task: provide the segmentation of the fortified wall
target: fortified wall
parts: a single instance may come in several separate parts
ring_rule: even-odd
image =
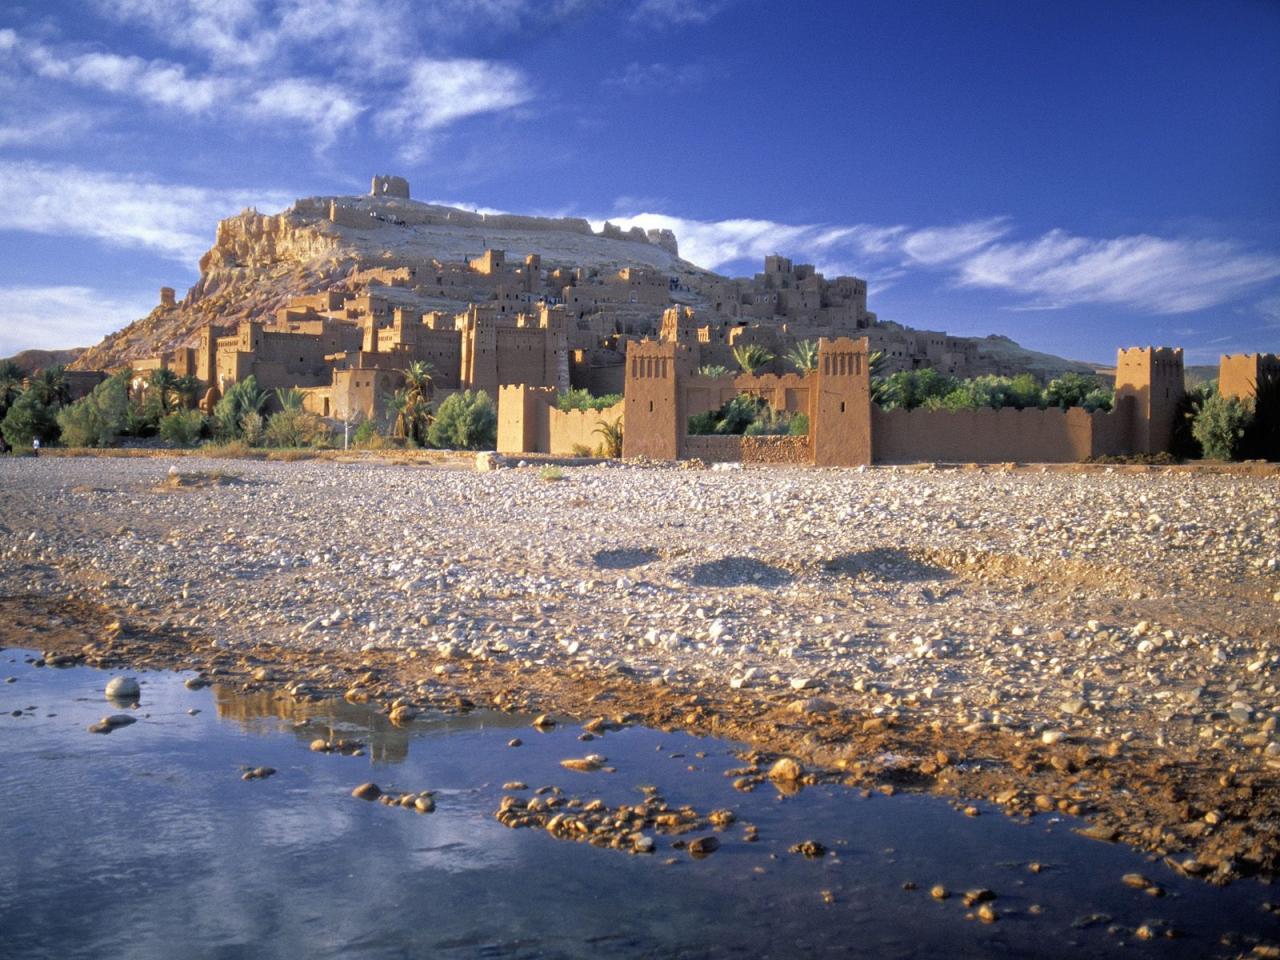
[[[648,340],[628,343],[624,397],[622,404],[624,457],[670,460],[697,457],[706,461],[782,462],[834,466],[923,461],[1000,462],[1075,462],[1097,456],[1159,453],[1169,448],[1175,411],[1183,393],[1183,354],[1178,348],[1137,348],[1119,351],[1115,406],[1110,412],[1056,409],[944,410],[882,411],[871,399],[868,338],[820,339],[817,368],[806,375],[699,377],[694,350],[678,337],[662,341]],[[554,391],[512,386],[503,390],[499,445],[504,452],[569,452],[568,430],[554,425],[564,414],[554,409]],[[688,435],[688,417],[714,409],[741,392],[762,398],[777,411],[808,414],[808,438]]]

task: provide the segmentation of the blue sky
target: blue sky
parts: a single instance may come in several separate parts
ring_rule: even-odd
[[[71,3],[9,1],[0,13],[0,356],[26,346],[83,346],[151,309],[161,284],[186,290],[219,219],[250,205],[276,211],[298,196],[364,192],[374,171],[406,175],[417,198],[521,212],[575,215],[675,229],[686,257],[723,273],[752,273],[767,252],[868,278],[871,306],[883,319],[968,335],[996,333],[1069,357],[1112,362],[1117,345],[1182,344],[1190,362],[1214,362],[1221,351],[1280,350],[1280,7],[1276,0],[1133,0],[768,3],[763,0],[87,0]]]

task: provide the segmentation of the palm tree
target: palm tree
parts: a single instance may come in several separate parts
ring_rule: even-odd
[[[732,353],[737,363],[748,374],[754,374],[757,369],[769,363],[774,359],[774,355],[757,343],[734,346]]]
[[[200,378],[192,374],[188,374],[178,378],[175,383],[174,388],[182,402],[188,408],[195,408],[202,392],[203,383]]]
[[[611,422],[602,420],[592,432],[601,436],[603,449],[606,456],[612,458],[618,458],[622,456],[622,450],[623,434],[621,417]]]
[[[65,374],[64,366],[59,365],[42,370],[30,379],[28,389],[34,391],[34,396],[43,406],[56,408],[66,405],[70,400],[70,389]]]
[[[432,418],[433,372],[431,365],[423,361],[414,361],[403,372],[405,386],[392,397],[391,407],[396,411],[395,434],[410,440],[419,445],[426,445]]]
[[[146,386],[149,402],[157,412],[157,420],[170,413],[179,397],[178,385],[179,377],[169,368],[159,368],[152,371],[147,381]]]
[[[224,438],[231,439],[241,437],[244,419],[248,414],[260,414],[267,401],[268,394],[259,388],[255,376],[251,374],[246,378],[229,386],[215,407],[214,416],[219,425],[221,434]]]
[[[874,351],[869,353],[867,359],[870,384],[870,397],[872,402],[880,403],[886,398],[887,380],[881,373],[886,361],[886,357],[883,351]]]
[[[719,378],[728,374],[729,370],[723,365],[716,364],[714,365],[705,365],[699,368],[698,373],[699,376],[711,378]]]
[[[818,365],[818,344],[812,340],[804,340],[796,343],[785,355],[785,359],[802,375],[816,370]]]
[[[275,393],[277,399],[280,404],[283,411],[293,411],[302,410],[305,396],[302,390],[296,388],[276,388]]]
[[[25,374],[21,367],[11,360],[0,361],[0,416],[6,411],[22,392]]]

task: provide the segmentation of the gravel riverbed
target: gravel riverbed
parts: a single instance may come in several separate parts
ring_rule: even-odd
[[[1149,468],[1028,469],[698,470],[613,465],[564,469],[555,481],[531,467],[490,472],[369,462],[282,462],[44,457],[0,460],[0,591],[8,616],[0,641],[76,651],[91,658],[188,666],[248,684],[291,683],[292,695],[353,694],[392,706],[460,702],[618,716],[743,739],[761,749],[761,766],[782,753],[801,759],[811,777],[837,777],[860,789],[927,790],[995,803],[1017,816],[1079,814],[1093,837],[1124,840],[1167,856],[1183,871],[1224,882],[1245,873],[1275,874],[1280,843],[1280,475]]]

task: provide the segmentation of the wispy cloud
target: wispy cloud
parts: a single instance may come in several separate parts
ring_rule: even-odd
[[[87,112],[76,110],[61,110],[52,113],[44,112],[37,114],[29,112],[18,112],[0,117],[0,148],[17,147],[29,150],[62,145],[84,134],[94,127],[95,121]]]
[[[902,225],[795,225],[766,220],[744,219],[701,221],[659,214],[643,214],[611,218],[625,227],[666,228],[675,231],[684,257],[709,269],[778,252],[861,273],[882,284],[887,275],[922,270],[942,273],[958,286],[1002,290],[1025,298],[1014,309],[1050,310],[1087,303],[1120,305],[1157,314],[1182,314],[1227,303],[1280,276],[1280,254],[1250,250],[1230,241],[1199,238],[1165,238],[1143,235],[1091,239],[1055,229],[1030,239],[1015,239],[1013,222],[1003,217],[950,225],[913,227]]]
[[[423,137],[465,117],[508,109],[526,103],[532,96],[529,79],[519,70],[506,64],[474,59],[421,59],[413,65],[403,92],[393,105],[379,113],[378,119],[383,128],[393,133],[419,138],[405,146],[407,156],[421,156],[425,146]]]
[[[603,86],[619,89],[631,93],[640,93],[661,90],[673,90],[701,84],[707,77],[707,68],[703,63],[674,64],[659,62],[644,64],[632,61],[622,69],[608,76],[603,82]]]
[[[289,204],[292,198],[278,191],[223,190],[168,184],[144,178],[85,170],[72,166],[0,161],[0,229],[91,239],[108,245],[143,249],[191,267],[211,244],[216,221],[251,206],[274,211]]]
[[[155,305],[138,298],[121,297],[81,286],[20,286],[0,286],[0,356],[8,356],[25,349],[63,349],[95,343],[108,331],[121,328],[149,311]]]
[[[688,25],[708,22],[730,5],[731,0],[641,0],[633,10],[631,20],[641,24],[659,24]]]

